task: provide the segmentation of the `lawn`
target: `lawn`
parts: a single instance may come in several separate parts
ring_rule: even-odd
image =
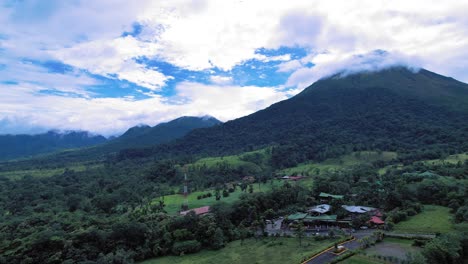
[[[265,238],[261,240],[249,239],[244,241],[244,245],[240,245],[240,241],[235,241],[230,243],[224,248],[218,251],[204,250],[195,254],[183,256],[168,256],[145,261],[141,264],[189,264],[193,263],[202,264],[218,264],[247,263],[251,264],[258,263],[278,264],[289,263],[301,263],[302,259],[310,256],[322,249],[332,245],[336,240],[315,241],[311,238],[304,238],[302,245],[300,247],[297,238]]]
[[[249,193],[247,192],[242,192],[240,188],[236,188],[236,191],[232,193],[227,197],[221,197],[220,201],[216,201],[214,194],[214,190],[209,190],[193,192],[188,195],[188,200],[189,208],[195,208],[210,205],[210,206],[219,202],[232,203],[237,200],[238,200],[242,193]],[[183,195],[179,194],[175,194],[173,195],[169,195],[164,197],[164,201],[166,206],[165,209],[169,214],[174,214],[178,212],[180,208],[184,201]],[[254,183],[253,185],[254,193],[259,192],[265,192],[270,190],[274,186],[280,187],[283,183],[283,180],[273,180],[273,182],[268,181],[268,182],[264,184],[260,184]],[[290,182],[293,184],[299,184],[307,186],[312,186],[312,178],[307,178],[296,182]],[[210,192],[212,193],[212,197],[202,199],[198,200],[197,197],[198,196]],[[160,199],[158,198],[152,202],[156,202]]]
[[[397,233],[433,233],[445,233],[449,232],[453,230],[452,216],[449,208],[441,206],[429,205],[425,205],[424,210],[420,213],[416,215],[411,217],[407,220],[399,223],[395,225],[394,230]]]
[[[389,161],[394,159],[398,156],[396,152],[387,152],[365,151],[356,152],[336,158],[332,159],[328,159],[322,162],[318,163],[309,163],[301,164],[295,167],[291,168],[284,169],[282,172],[285,174],[297,174],[306,175],[323,174],[323,173],[336,171],[344,169],[347,167],[362,164],[371,164],[372,162],[381,160],[384,161]]]

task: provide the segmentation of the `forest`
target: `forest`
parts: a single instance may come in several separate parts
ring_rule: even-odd
[[[417,162],[402,166],[387,164],[357,165],[342,171],[313,175],[313,187],[287,183],[265,192],[249,192],[246,187],[239,200],[232,204],[226,204],[221,201],[212,207],[211,214],[204,216],[197,216],[192,213],[183,217],[165,213],[163,196],[174,193],[174,186],[183,173],[175,161],[155,162],[144,171],[131,169],[140,165],[129,161],[109,163],[101,168],[78,172],[67,170],[62,174],[47,178],[25,177],[19,180],[1,178],[0,191],[0,241],[1,263],[127,263],[170,254],[193,253],[205,248],[218,250],[231,241],[259,235],[257,231],[263,229],[267,219],[295,212],[316,204],[318,192],[342,193],[347,199],[342,202],[376,206],[386,210],[385,218],[389,227],[419,212],[422,204],[437,204],[450,207],[455,216],[455,222],[468,222],[468,206],[466,198],[466,185],[468,178],[468,162],[448,163],[437,163]],[[451,244],[451,248],[436,246],[422,252],[428,263],[455,263],[466,255],[467,234],[459,231],[456,236],[459,242]],[[204,181],[202,177],[193,177],[191,184],[202,189],[218,183]],[[274,174],[266,174],[265,178],[256,180],[268,185]],[[375,172],[384,165],[388,169],[381,176]],[[440,256],[450,256],[448,262],[436,262]],[[220,168],[219,174],[229,172],[228,166]],[[234,170],[232,181],[241,177]],[[459,253],[457,257],[449,255],[455,249]],[[265,166],[264,160],[257,157],[256,161]],[[434,239],[434,244],[438,242],[446,237]],[[246,155],[251,159],[256,155]]]

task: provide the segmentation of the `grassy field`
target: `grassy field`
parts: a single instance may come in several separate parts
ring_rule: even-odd
[[[424,161],[424,163],[429,164],[437,164],[448,163],[455,164],[459,162],[464,162],[468,160],[468,153],[463,153],[459,154],[451,155],[444,159],[437,159]]]
[[[397,152],[387,152],[365,151],[360,152],[356,152],[343,156],[339,158],[329,159],[319,163],[310,163],[302,164],[292,168],[284,169],[282,172],[285,174],[298,174],[307,175],[322,174],[328,172],[336,171],[344,169],[347,167],[360,164],[369,164],[375,161],[381,160],[388,161],[397,158]]]
[[[214,190],[199,191],[188,194],[188,198],[189,208],[195,208],[209,205],[213,205],[219,202],[232,203],[238,199],[242,193],[249,193],[247,192],[242,192],[240,188],[236,188],[236,191],[232,193],[227,197],[221,197],[220,201],[216,201],[214,194]],[[169,195],[164,197],[164,201],[166,205],[165,210],[170,214],[174,214],[179,211],[184,199],[183,195],[176,194],[174,195]],[[257,192],[265,192],[270,190],[274,186],[281,186],[284,182],[281,180],[274,180],[272,184],[269,180],[266,184],[253,184],[254,193]],[[309,186],[313,183],[311,178],[307,178],[297,182],[293,182],[292,184],[299,184]],[[211,197],[198,200],[197,196],[204,194],[210,192],[214,195]],[[154,202],[158,202],[159,198],[154,201]]]
[[[203,165],[209,168],[218,165],[222,163],[226,163],[232,167],[235,168],[243,166],[255,166],[259,169],[261,168],[257,164],[249,161],[249,157],[255,156],[257,157],[256,162],[268,162],[271,156],[270,148],[264,148],[266,149],[254,150],[256,151],[247,152],[237,155],[226,156],[218,157],[209,157],[200,159],[187,166],[199,166]]]
[[[362,255],[355,255],[343,261],[339,262],[341,264],[380,264],[384,262]]]
[[[225,264],[240,263],[259,264],[266,263],[270,264],[299,263],[303,259],[312,255],[318,251],[332,245],[335,240],[328,240],[317,242],[310,238],[305,238],[301,246],[296,238],[265,238],[261,240],[249,239],[244,241],[244,245],[240,245],[240,241],[235,241],[230,243],[224,248],[218,251],[204,250],[196,254],[181,256],[168,256],[145,261],[141,264],[189,264],[193,263],[202,264]]]
[[[452,221],[452,216],[449,211],[451,210],[446,207],[431,205],[425,205],[424,210],[420,213],[416,215],[411,217],[407,220],[399,223],[395,225],[394,230],[397,233],[435,233],[439,232],[442,233],[446,233],[452,231],[454,227]]]
[[[53,176],[58,174],[62,174],[66,169],[64,166],[63,168],[49,169],[40,169],[24,170],[10,171],[0,172],[0,177],[5,177],[11,180],[17,180],[21,179],[26,176],[31,176],[37,178],[44,178]],[[67,169],[76,171],[77,172],[84,171],[87,169],[95,169],[104,165],[89,165],[77,164],[79,165],[68,166]]]
[[[361,254],[356,255],[339,263],[348,264],[365,264],[384,263],[388,263],[371,256],[378,256],[395,257],[402,260],[406,258],[406,254],[409,252],[415,253],[421,249],[413,246],[412,247],[413,240],[407,239],[392,238],[386,237],[384,241],[373,246],[365,250],[365,255]]]

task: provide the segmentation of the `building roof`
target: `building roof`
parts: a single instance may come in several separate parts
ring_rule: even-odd
[[[292,221],[296,220],[300,220],[304,219],[307,215],[306,213],[294,213],[296,214],[292,214],[287,217],[288,220],[292,220]]]
[[[192,211],[195,212],[196,215],[200,215],[208,213],[210,209],[210,206],[203,206],[205,207],[194,208],[189,210],[183,211],[180,212],[180,215],[185,215]]]
[[[342,195],[335,195],[322,192],[319,195],[319,197],[324,198],[342,199],[343,199],[344,196]]]
[[[358,206],[354,206],[342,205],[342,208],[349,212],[354,213],[365,213],[370,212],[375,210],[377,209],[372,207]]]
[[[310,208],[308,211],[309,212],[316,212],[321,214],[326,213],[331,210],[331,206],[327,204],[321,204]]]
[[[315,221],[322,221],[333,222],[337,220],[337,215],[327,215],[313,216],[307,215],[304,219],[304,221],[310,222]]]
[[[302,176],[290,176],[289,179],[290,180],[296,181],[301,179],[305,177]]]
[[[385,223],[381,218],[376,216],[372,216],[370,220],[369,221],[370,223],[379,224],[383,224]]]

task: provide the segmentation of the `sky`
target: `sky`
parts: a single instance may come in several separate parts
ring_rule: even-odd
[[[63,130],[84,130],[107,136],[119,134],[133,126],[141,124],[155,125],[182,116],[198,116],[211,115],[222,121],[232,120],[265,108],[274,103],[292,97],[317,80],[340,71],[373,71],[397,65],[427,69],[468,83],[468,15],[468,0],[422,1],[400,1],[268,0],[166,0],[98,0],[0,0],[0,134],[39,133],[52,129]]]

